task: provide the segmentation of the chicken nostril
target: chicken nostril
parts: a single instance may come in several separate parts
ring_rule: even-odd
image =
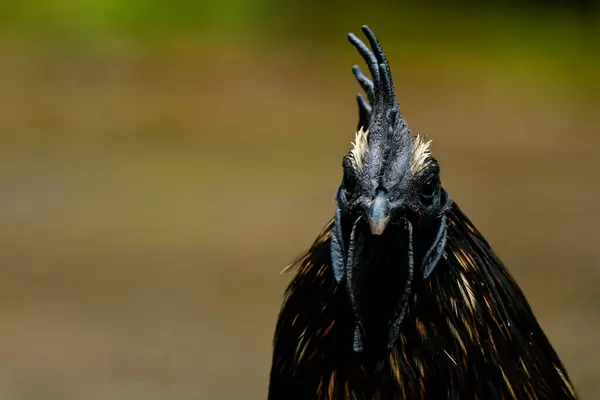
[[[391,207],[386,195],[380,192],[371,203],[368,212],[369,225],[373,234],[378,235],[382,234],[386,227],[389,220],[390,216]]]

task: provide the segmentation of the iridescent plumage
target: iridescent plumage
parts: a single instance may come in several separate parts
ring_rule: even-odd
[[[371,82],[355,67],[355,75],[367,94],[370,105],[359,95],[359,130],[370,133],[357,136],[354,148],[344,159],[344,179],[338,191],[336,216],[329,222],[308,251],[293,264],[299,269],[286,292],[276,328],[269,391],[269,400],[301,399],[573,399],[577,397],[563,365],[538,323],[523,293],[483,237],[439,184],[439,167],[431,155],[428,142],[412,135],[400,113],[386,59],[375,36],[367,27],[362,27],[375,53],[371,53],[353,34],[349,37],[368,63],[375,82]]]

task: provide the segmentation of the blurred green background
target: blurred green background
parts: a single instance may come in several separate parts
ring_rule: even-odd
[[[333,211],[333,194],[341,178],[341,157],[348,151],[358,119],[354,97],[359,88],[349,68],[362,61],[345,37],[367,23],[375,30],[389,56],[402,109],[412,130],[432,137],[445,186],[491,242],[524,289],[540,321],[561,356],[584,399],[600,397],[600,313],[600,256],[598,252],[600,153],[600,11],[594,2],[558,1],[464,2],[338,1],[212,0],[167,2],[155,0],[32,0],[3,3],[0,18],[0,313],[0,396],[4,399],[265,399],[273,330],[284,288],[292,275],[279,276],[280,270],[311,243]]]

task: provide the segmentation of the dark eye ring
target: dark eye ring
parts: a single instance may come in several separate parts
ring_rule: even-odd
[[[437,183],[433,180],[427,180],[421,187],[421,191],[420,193],[423,198],[427,200],[431,200],[431,199],[434,195],[437,188]]]
[[[356,176],[348,172],[345,172],[343,176],[343,185],[346,192],[351,193],[354,191],[356,184]]]
[[[352,164],[348,156],[343,158],[343,173],[342,184],[344,188],[347,193],[352,193],[355,189],[357,178],[356,173]]]

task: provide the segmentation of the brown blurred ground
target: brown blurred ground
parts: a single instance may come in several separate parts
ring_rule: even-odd
[[[284,288],[291,276],[279,276],[279,271],[311,242],[332,213],[334,191],[340,179],[340,159],[349,147],[356,121],[354,97],[357,87],[344,60],[318,66],[320,55],[292,47],[253,54],[238,48],[209,58],[199,52],[175,51],[171,54],[139,54],[126,47],[108,52],[25,51],[16,43],[4,47],[0,71],[0,264],[3,268],[0,283],[0,398],[7,399],[265,399],[273,328]],[[583,399],[600,397],[600,347],[597,340],[600,323],[600,257],[598,253],[600,144],[597,98],[559,87],[528,87],[516,82],[469,74],[451,80],[398,72],[395,76],[404,114],[413,130],[430,135],[446,187],[492,243],[521,284],[541,322],[562,357]]]

